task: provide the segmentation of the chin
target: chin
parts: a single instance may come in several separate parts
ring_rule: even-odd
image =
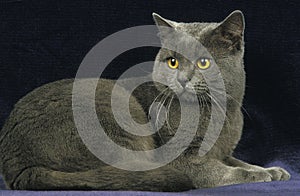
[[[198,103],[198,97],[195,95],[189,92],[186,91],[184,92],[179,96],[181,97],[183,101],[190,103]]]

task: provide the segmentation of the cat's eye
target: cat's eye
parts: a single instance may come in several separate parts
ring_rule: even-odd
[[[211,60],[207,58],[201,58],[199,59],[198,59],[196,63],[197,63],[197,65],[200,69],[204,70],[209,68],[211,64]]]
[[[179,64],[178,60],[172,57],[171,57],[167,59],[167,63],[169,67],[173,69],[177,69],[179,65]]]

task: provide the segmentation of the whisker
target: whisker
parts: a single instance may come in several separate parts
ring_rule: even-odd
[[[228,98],[236,102],[246,114],[250,119],[252,119],[250,115],[246,109],[247,108],[243,107],[243,104],[238,101],[233,97],[229,94],[225,92],[227,97]],[[209,90],[213,90],[213,91],[221,94],[222,93],[218,90],[212,88]]]
[[[238,102],[235,98],[228,94],[227,95],[228,97],[237,103],[238,103],[241,108],[246,114],[250,119],[252,119],[250,115],[245,108],[246,107],[243,107],[242,103]]]
[[[198,103],[200,104],[200,108],[203,108],[204,104],[202,102],[202,98],[203,98],[201,94],[199,98],[198,96]]]
[[[151,104],[149,108],[148,114],[148,118],[149,120],[151,116],[150,116],[153,105],[156,101],[159,97],[160,99],[160,96],[164,95],[164,91],[165,92],[169,89],[167,87],[159,93]]]
[[[162,104],[160,100],[160,104],[161,103],[160,107],[156,113],[155,128],[156,129],[159,136],[162,142],[165,143],[164,139],[163,138],[160,133],[160,130],[157,130],[158,127],[159,117],[161,110],[164,105],[165,102],[171,93],[172,92],[168,92],[168,94],[164,95],[162,98]]]
[[[223,114],[224,115],[226,116],[226,114],[222,107],[218,104],[220,103],[215,99],[216,98],[212,96],[214,95],[206,93],[206,95],[210,97],[213,102],[215,102],[215,103],[221,111]]]
[[[170,134],[171,127],[169,123],[169,117],[170,107],[174,97],[174,96],[173,94],[167,106],[166,117],[166,123]]]
[[[202,96],[206,106],[208,107],[210,112],[211,112],[211,108],[204,96],[203,94]]]
[[[216,98],[211,94],[208,94],[207,92],[207,97],[208,95],[211,99],[217,106],[221,111],[225,118],[226,123],[228,123],[228,126],[231,127],[232,127],[228,117],[226,113],[222,107],[220,105]],[[218,113],[217,114],[218,116]]]
[[[161,98],[168,89],[167,87],[161,91],[155,98],[151,104],[149,108],[148,115],[148,119],[152,118],[151,117],[152,109],[153,105],[157,100]],[[162,142],[165,143],[165,142],[161,135],[159,131],[157,131],[158,133],[158,135]],[[157,127],[154,128],[157,129]]]
[[[162,99],[162,103],[160,102],[161,105],[160,106],[156,113],[156,119],[155,123],[156,129],[158,126],[159,118],[161,110],[163,107],[165,102],[170,94],[170,91],[168,94],[164,95]]]

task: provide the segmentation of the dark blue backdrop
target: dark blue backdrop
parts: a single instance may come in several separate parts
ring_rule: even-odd
[[[153,24],[151,13],[156,12],[165,17],[177,21],[191,22],[196,21],[222,21],[232,10],[239,9],[243,11],[246,21],[246,29],[245,34],[246,48],[245,61],[247,76],[247,88],[244,106],[250,115],[245,115],[245,129],[243,137],[236,151],[237,156],[252,163],[264,165],[275,160],[283,161],[296,171],[300,172],[300,85],[299,18],[298,13],[300,9],[299,1],[228,1],[213,1],[207,0],[177,1],[173,0],[155,1],[73,1],[42,1],[2,0],[0,9],[0,128],[16,102],[23,96],[35,88],[49,82],[61,79],[74,77],[77,69],[85,54],[97,43],[105,37],[119,30],[138,25]],[[105,77],[115,78],[130,66],[143,61],[153,60],[157,51],[157,48],[143,48],[133,50],[118,57],[105,72]]]

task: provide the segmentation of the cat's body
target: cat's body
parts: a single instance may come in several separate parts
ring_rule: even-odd
[[[276,167],[267,169],[247,164],[233,158],[232,154],[242,134],[243,120],[241,109],[245,86],[245,75],[243,65],[243,15],[239,12],[234,12],[222,23],[176,23],[154,15],[157,24],[181,30],[191,34],[204,45],[216,61],[223,76],[227,94],[228,94],[226,118],[220,136],[210,151],[203,157],[198,156],[198,151],[208,125],[211,113],[210,104],[207,98],[202,99],[201,112],[198,130],[194,139],[187,149],[176,159],[165,166],[149,171],[138,172],[121,170],[105,164],[91,153],[84,144],[79,135],[74,122],[72,110],[72,96],[73,80],[63,80],[45,85],[33,91],[19,101],[15,107],[0,133],[0,170],[9,189],[82,189],[180,191],[193,188],[210,187],[240,183],[279,180],[285,180],[289,178],[289,174],[285,170]],[[174,135],[180,120],[180,107],[178,99],[171,97],[172,93],[160,100],[170,104],[168,116],[169,120],[158,133],[151,136],[142,137],[134,136],[122,130],[115,120],[110,107],[111,93],[115,81],[100,78],[95,98],[97,115],[106,132],[117,144],[132,150],[150,150],[165,144]],[[189,69],[183,67],[191,64],[177,54],[178,60],[183,65],[176,70],[168,69],[166,60],[177,55],[163,49],[157,56],[153,73],[149,77],[155,78],[163,76],[167,83],[172,84],[176,78],[176,85],[181,84],[181,88],[172,88],[175,92],[181,90],[184,84],[190,82],[196,77],[201,78],[199,73],[193,69],[193,73],[189,73]],[[136,122],[147,123],[149,108],[154,100],[161,92],[162,86],[146,83],[136,89],[130,100],[130,111],[133,118]],[[196,109],[194,101],[186,93],[187,108],[192,112]],[[125,85],[117,92],[120,99],[128,93]],[[188,81],[186,78],[187,74],[191,76]],[[134,78],[125,81],[133,82]],[[191,123],[194,117],[190,117]]]

